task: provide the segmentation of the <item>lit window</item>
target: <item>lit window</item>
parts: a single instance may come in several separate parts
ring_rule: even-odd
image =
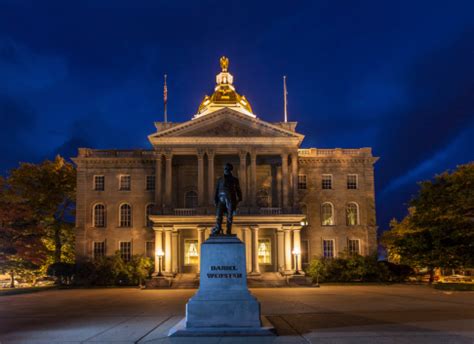
[[[298,175],[298,189],[307,189],[307,179],[306,175]]]
[[[271,240],[269,239],[259,239],[258,242],[258,263],[261,264],[271,264]]]
[[[131,242],[120,242],[120,253],[122,260],[129,262],[131,258]]]
[[[348,253],[351,255],[356,255],[360,254],[360,240],[357,239],[351,240],[352,239],[348,240]]]
[[[105,256],[105,242],[94,242],[93,245],[93,255],[94,259],[96,259],[101,258]]]
[[[93,209],[93,223],[94,227],[105,227],[106,225],[106,218],[105,205],[101,204],[96,204]]]
[[[358,178],[356,174],[349,174],[347,177],[347,189],[357,189],[358,187],[357,178],[358,180]]]
[[[198,196],[196,192],[194,191],[189,191],[185,193],[185,208],[193,208],[191,209],[197,208],[198,202]]]
[[[334,240],[323,240],[323,254],[324,258],[333,258],[334,256]]]
[[[146,177],[146,190],[149,191],[155,190],[155,176],[153,175]]]
[[[355,203],[349,203],[346,208],[346,224],[349,226],[354,226],[359,224],[359,218],[358,209],[358,205]]]
[[[120,207],[120,227],[131,227],[132,211],[131,206],[128,204],[122,204]]]
[[[322,174],[322,189],[332,189],[332,175],[328,174],[324,174],[323,176]]]
[[[152,227],[153,223],[150,219],[150,215],[152,215],[154,207],[154,204],[148,204],[146,207],[146,226],[148,227]]]
[[[198,241],[196,240],[185,240],[184,246],[184,250],[185,256],[184,254],[185,265],[197,265],[198,263],[199,258],[198,247]]]
[[[152,241],[147,241],[146,244],[146,257],[150,258],[154,258],[155,252],[155,243]]]
[[[105,177],[102,175],[95,175],[94,178],[94,190],[99,191],[104,191],[105,189]]]
[[[321,216],[322,222],[320,223],[324,226],[329,226],[334,225],[334,216],[333,205],[330,203],[323,203],[321,207]]]
[[[120,190],[123,191],[130,191],[131,189],[131,176],[129,175],[121,175],[120,178]]]

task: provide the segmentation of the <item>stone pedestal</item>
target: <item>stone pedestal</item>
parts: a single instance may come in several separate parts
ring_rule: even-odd
[[[274,335],[273,329],[266,320],[261,318],[259,301],[247,289],[245,246],[236,236],[212,236],[201,245],[200,274],[200,287],[198,291],[189,301],[186,306],[186,317],[168,332],[170,336],[241,336]]]

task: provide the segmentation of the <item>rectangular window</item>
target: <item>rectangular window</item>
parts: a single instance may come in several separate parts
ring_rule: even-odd
[[[298,189],[307,189],[307,179],[306,175],[298,175]]]
[[[323,240],[323,254],[324,258],[334,258],[334,240]]]
[[[96,259],[101,258],[105,256],[105,242],[94,242],[93,245],[93,255],[94,259]]]
[[[146,189],[147,191],[151,191],[155,190],[155,176],[153,175],[151,175],[146,177]]]
[[[126,262],[130,261],[131,257],[131,242],[120,242],[120,253],[122,260],[126,261]]]
[[[357,189],[358,187],[358,178],[357,174],[350,174],[348,175],[347,176],[347,189]]]
[[[332,175],[328,174],[323,174],[322,177],[322,189],[332,189]]]
[[[309,240],[301,240],[301,258],[303,267],[305,267],[309,262]]]
[[[147,241],[146,244],[146,257],[150,258],[154,258],[155,254],[155,243],[152,241]]]
[[[131,189],[131,176],[129,175],[121,175],[120,178],[120,185],[119,189],[122,191],[130,191]]]
[[[271,254],[272,256],[271,245],[271,240],[269,239],[259,239],[258,242],[258,263],[261,264],[270,264],[272,263]]]
[[[95,175],[94,178],[94,190],[99,191],[104,191],[105,189],[105,177],[102,175]]]
[[[198,265],[199,260],[198,245],[198,241],[196,240],[185,240],[184,247],[184,255],[185,265]]]
[[[356,239],[352,239],[348,240],[348,253],[351,255],[356,255],[360,254],[360,240]]]

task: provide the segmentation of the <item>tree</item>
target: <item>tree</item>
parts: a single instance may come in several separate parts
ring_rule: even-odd
[[[36,269],[45,262],[47,254],[45,245],[42,240],[44,230],[33,215],[27,201],[16,193],[8,184],[4,178],[0,176],[0,272],[9,274],[11,278],[11,287],[14,287],[15,275],[23,275],[29,270],[31,271]]]
[[[454,173],[445,172],[440,175],[435,176],[434,180],[421,182],[419,192],[410,202],[409,214],[400,222],[393,220],[390,225],[391,229],[383,235],[382,242],[388,252],[390,259],[418,268],[427,267],[433,282],[434,268],[461,268],[474,266],[474,163],[458,166]]]
[[[32,212],[34,217],[44,230],[44,237],[45,244],[52,252],[50,263],[69,262],[73,261],[72,249],[73,241],[73,223],[76,180],[76,174],[74,166],[58,155],[53,161],[46,160],[40,164],[22,163],[17,169],[13,169],[8,179],[8,183],[15,194],[23,200]]]

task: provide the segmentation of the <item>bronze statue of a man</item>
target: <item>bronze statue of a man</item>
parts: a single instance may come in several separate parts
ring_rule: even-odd
[[[214,235],[222,234],[222,224],[224,212],[227,216],[227,223],[226,234],[229,235],[233,233],[231,232],[232,226],[233,216],[238,204],[242,199],[242,193],[240,187],[238,178],[237,178],[232,175],[233,165],[227,162],[224,167],[224,176],[219,178],[217,182],[214,201],[216,208],[216,224],[211,233]]]

